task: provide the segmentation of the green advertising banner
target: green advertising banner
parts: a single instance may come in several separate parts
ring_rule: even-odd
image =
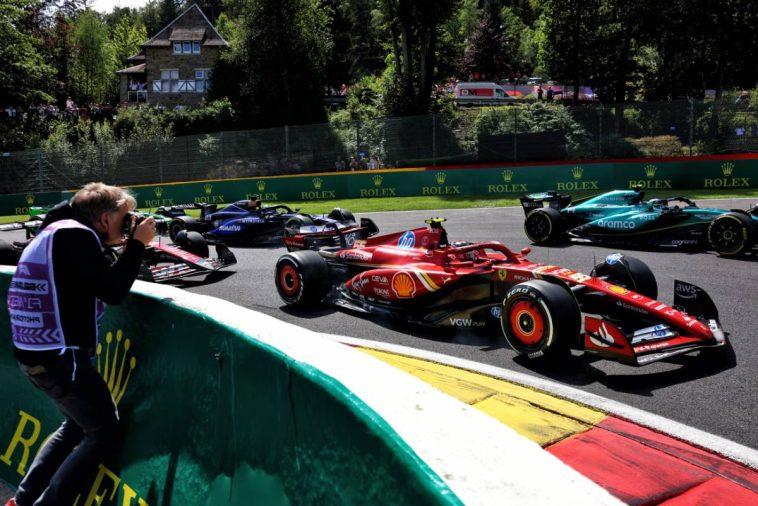
[[[527,193],[554,190],[561,192],[592,191],[600,192],[637,186],[655,190],[718,190],[758,188],[758,155],[736,155],[732,156],[654,160],[625,160],[518,166],[512,165],[480,167],[435,167],[280,176],[148,185],[132,187],[140,208],[154,209],[160,206],[193,203],[226,203],[258,196],[265,202],[310,201],[341,199],[417,196],[474,196],[499,194],[515,196]],[[25,215],[30,206],[52,205],[70,196],[70,192],[0,196],[0,215]]]

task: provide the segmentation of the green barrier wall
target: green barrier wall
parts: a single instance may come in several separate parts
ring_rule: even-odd
[[[739,189],[758,188],[758,155],[735,155],[723,157],[677,158],[661,160],[624,160],[604,162],[576,162],[568,164],[471,167],[426,167],[405,169],[298,175],[151,185],[132,187],[140,208],[154,208],[158,206],[198,202],[211,203],[230,202],[259,194],[265,202],[278,202],[354,198],[372,198],[437,195],[487,195],[500,194],[513,195],[550,190],[565,192],[582,191],[602,191],[627,188],[637,185],[650,189],[665,190]],[[55,203],[70,196],[70,192],[0,196],[0,214],[26,214],[30,205],[45,205]]]
[[[96,504],[143,505],[352,504],[461,504],[456,496],[375,412],[339,383],[319,371],[249,337],[171,302],[132,293],[124,304],[107,310],[98,358],[99,369],[108,382],[128,430],[121,453],[103,464],[92,485],[82,492],[78,506]],[[0,478],[15,487],[46,437],[58,427],[60,417],[45,397],[30,386],[13,361],[7,310],[0,312],[0,386]],[[10,276],[7,272],[0,274],[0,296],[5,300]]]

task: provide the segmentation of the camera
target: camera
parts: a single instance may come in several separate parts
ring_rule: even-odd
[[[131,235],[133,228],[147,217],[143,214],[136,212],[130,211],[125,215],[123,224],[122,225],[122,233],[126,235]],[[132,218],[134,218],[134,227],[132,225]]]

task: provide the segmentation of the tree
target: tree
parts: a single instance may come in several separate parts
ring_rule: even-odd
[[[329,17],[317,0],[247,0],[242,18],[240,47],[230,52],[218,66],[215,74],[216,82],[211,90],[215,97],[225,87],[236,110],[241,111],[248,127],[265,127],[325,122],[326,116],[322,102],[325,59],[331,43],[327,30]],[[219,83],[226,74],[239,76],[239,84]],[[228,89],[233,86],[238,90]]]
[[[431,93],[435,77],[437,45],[441,26],[450,18],[458,0],[378,0],[384,22],[390,34],[390,42],[392,51],[393,79],[388,84],[385,100],[385,109],[388,114],[398,116],[424,114],[429,112],[431,101]]]
[[[548,0],[545,4],[543,15],[545,22],[545,48],[542,54],[551,78],[573,84],[574,100],[578,100],[579,87],[585,84],[592,72],[591,65],[601,47],[598,43],[598,32],[600,0],[587,0],[583,2],[566,2],[558,0]]]
[[[40,53],[40,40],[19,29],[29,12],[23,9],[31,2],[23,0],[4,0],[0,5],[0,38],[3,42],[0,46],[0,98],[0,104],[19,104],[34,100],[53,100],[47,91],[46,81],[53,75],[53,69],[44,62]]]
[[[93,102],[102,103],[115,88],[116,78],[114,74],[113,56],[107,28],[94,11],[86,10],[76,21],[72,34],[72,43],[74,47],[73,64],[71,69],[72,87],[76,100],[80,102]]]
[[[146,28],[142,22],[133,18],[127,16],[123,16],[115,27],[111,39],[113,66],[120,68],[126,64],[128,58],[138,53],[140,49],[140,45],[148,39]]]
[[[512,44],[507,37],[498,14],[488,9],[484,14],[479,24],[470,36],[462,60],[461,67],[464,73],[471,75],[480,75],[482,80],[498,80],[511,72]]]

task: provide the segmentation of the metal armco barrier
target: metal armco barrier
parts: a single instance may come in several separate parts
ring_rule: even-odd
[[[363,353],[294,326],[214,298],[192,294],[173,287],[138,282],[125,303],[107,309],[97,353],[98,368],[108,384],[126,427],[126,436],[119,452],[101,465],[93,483],[82,491],[77,505],[164,506],[212,506],[250,504],[415,504],[425,505],[492,504],[617,504],[606,492],[540,448],[488,416]],[[26,381],[13,359],[8,312],[0,312],[0,480],[16,487],[46,437],[56,429],[61,419],[49,401]],[[0,297],[6,298],[12,268],[0,269]],[[551,487],[543,487],[544,476],[550,476]]]
[[[758,188],[758,154],[743,155],[658,159],[647,159],[551,164],[433,167],[296,175],[149,185],[131,187],[141,208],[201,202],[214,203],[230,202],[258,195],[266,202],[309,201],[340,199],[416,196],[447,196],[516,195],[551,190],[563,192],[600,191],[629,188],[638,185],[653,190],[716,190]],[[22,215],[28,213],[28,206],[53,204],[71,196],[71,192],[0,196],[0,215]]]

